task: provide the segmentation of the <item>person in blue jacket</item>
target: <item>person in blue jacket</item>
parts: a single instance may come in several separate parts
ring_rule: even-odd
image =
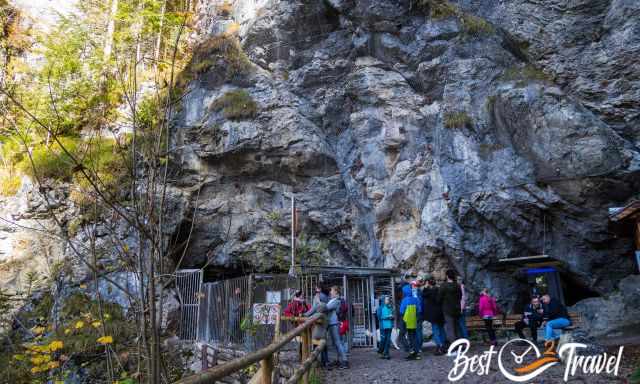
[[[416,330],[418,326],[418,319],[421,319],[422,313],[422,308],[421,301],[413,295],[411,285],[407,284],[402,288],[403,298],[400,307],[400,314],[405,325],[409,335],[409,339],[413,344],[412,349],[406,359],[409,360],[419,360],[422,346],[418,344],[418,339],[416,336]]]
[[[380,304],[377,310],[377,316],[379,320],[380,328],[380,344],[378,348],[378,353],[381,354],[383,359],[390,359],[389,350],[391,342],[391,335],[394,323],[393,324],[394,314],[394,310],[389,296],[383,296],[380,301]]]

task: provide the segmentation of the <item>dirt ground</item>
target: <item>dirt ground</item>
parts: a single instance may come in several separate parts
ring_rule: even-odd
[[[454,364],[454,358],[445,356],[434,356],[434,348],[425,346],[421,360],[415,361],[405,361],[406,353],[394,349],[391,353],[391,360],[382,360],[374,350],[368,349],[353,349],[350,354],[350,369],[344,370],[334,370],[324,372],[325,383],[363,384],[414,383],[450,383],[448,375]],[[625,343],[618,376],[604,374],[594,375],[579,374],[579,369],[574,376],[569,376],[567,383],[628,383],[628,378],[635,368],[640,367],[640,344],[629,345]],[[488,374],[479,376],[475,373],[467,372],[457,383],[513,383],[502,374],[498,367],[497,355],[493,355]],[[565,370],[565,364],[556,364],[527,383],[562,383]],[[512,343],[504,354],[503,360],[506,368],[512,372],[514,367],[518,366],[509,355],[511,351],[517,354],[522,354],[527,350],[527,346],[514,346]],[[472,346],[466,355],[480,354],[489,348],[485,345]],[[607,347],[607,354],[618,354],[618,346],[612,345]]]

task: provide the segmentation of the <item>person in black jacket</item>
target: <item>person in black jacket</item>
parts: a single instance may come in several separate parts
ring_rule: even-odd
[[[543,311],[543,325],[545,328],[545,342],[554,341],[560,337],[555,331],[557,329],[562,329],[571,325],[571,322],[566,307],[555,298],[551,298],[549,294],[542,295]]]
[[[541,325],[542,321],[542,315],[543,311],[542,306],[540,302],[540,298],[536,296],[533,296],[530,303],[526,307],[523,313],[523,316],[521,320],[515,323],[515,329],[521,339],[526,339],[526,338],[523,332],[524,328],[529,328],[531,332],[531,337],[535,344],[537,341],[537,328]]]
[[[445,319],[445,331],[447,339],[450,343],[452,343],[459,338],[458,326],[457,326],[461,312],[460,303],[461,303],[462,291],[460,286],[456,281],[456,272],[451,269],[446,271],[447,281],[440,286],[438,293],[438,298],[441,303],[442,309]]]
[[[441,305],[438,296],[438,289],[436,286],[436,280],[430,276],[426,276],[427,286],[422,290],[423,310],[423,315],[424,319],[431,323],[433,338],[436,345],[436,355],[441,355],[445,353],[445,349],[446,337],[444,329],[445,320]]]

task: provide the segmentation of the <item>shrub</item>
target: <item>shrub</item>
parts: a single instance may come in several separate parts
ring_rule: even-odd
[[[257,109],[257,105],[246,90],[234,90],[226,93],[211,105],[211,110],[222,110],[224,117],[233,120],[238,120],[256,117]]]
[[[7,173],[0,175],[0,196],[12,196],[16,194],[22,185],[22,181],[20,175],[12,175]]]
[[[470,125],[472,121],[471,117],[464,111],[456,111],[452,112],[446,112],[444,116],[444,127],[449,128],[464,127]]]
[[[31,160],[28,156],[24,156],[18,167],[22,172],[32,177],[36,176],[60,180],[69,180],[73,174],[76,165],[69,155],[70,154],[74,156],[77,152],[79,140],[81,139],[73,137],[60,137],[59,140],[62,145],[62,148],[56,141],[52,141],[49,145],[43,144],[39,144],[34,147],[31,152]]]
[[[226,33],[221,35],[211,37],[194,48],[193,55],[190,63],[187,67],[181,74],[178,80],[178,87],[184,86],[187,82],[192,80],[198,75],[206,72],[214,67],[219,66],[219,70],[223,72],[225,82],[240,75],[247,74],[251,67],[251,63],[241,47],[238,38],[232,33]]]

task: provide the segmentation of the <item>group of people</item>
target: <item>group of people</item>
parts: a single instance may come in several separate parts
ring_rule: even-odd
[[[348,321],[346,318],[346,302],[341,296],[341,292],[340,287],[336,286],[327,287],[321,284],[316,287],[312,305],[309,307],[304,300],[302,291],[297,291],[293,298],[284,311],[285,316],[299,316],[306,317],[311,316],[316,313],[325,313],[327,320],[326,324],[315,324],[312,330],[312,339],[315,341],[323,339],[328,334],[336,350],[338,358],[337,362],[329,363],[327,347],[321,352],[321,363],[323,367],[330,369],[335,366],[340,369],[347,369],[349,366],[347,355],[347,343],[345,339],[348,331]]]
[[[417,360],[421,359],[423,339],[423,325],[424,321],[430,322],[432,329],[433,339],[436,345],[436,354],[440,355],[445,353],[447,345],[459,338],[469,338],[465,320],[467,296],[465,290],[464,284],[458,281],[455,270],[447,270],[445,274],[447,280],[438,286],[435,278],[429,275],[421,274],[413,282],[405,281],[401,288],[402,292],[402,298],[399,311],[400,319],[398,323],[400,330],[399,340],[408,353],[407,360]],[[481,297],[481,305],[488,323],[497,313],[497,307],[494,300],[487,295],[490,300],[486,300]],[[385,358],[389,359],[389,351],[390,339],[386,337],[387,332],[384,325],[381,325],[381,340],[378,352]],[[495,333],[490,333],[491,340],[495,343]],[[485,301],[490,305],[485,309]]]
[[[551,298],[549,294],[545,294],[540,297],[536,295],[532,296],[531,301],[524,310],[522,319],[515,324],[515,329],[521,339],[526,339],[523,330],[528,327],[531,332],[532,342],[537,343],[537,335],[539,327],[544,327],[544,336],[545,342],[554,342],[559,336],[558,331],[571,325],[570,317],[566,308],[558,299]]]
[[[425,320],[431,324],[433,340],[436,345],[435,355],[445,354],[449,345],[459,338],[469,338],[468,330],[466,326],[466,316],[469,311],[467,307],[467,296],[464,285],[453,269],[445,271],[446,281],[438,285],[435,278],[426,274],[421,274],[413,281],[406,280],[401,287],[402,295],[397,324],[400,328],[399,341],[408,354],[406,360],[421,360],[423,338],[423,324]],[[525,339],[524,328],[530,328],[532,340],[537,343],[537,332],[539,327],[544,327],[545,341],[555,341],[559,336],[557,331],[572,324],[565,306],[556,299],[546,294],[540,297],[534,295],[524,312],[522,319],[515,324],[515,329],[521,339]],[[380,341],[378,351],[382,358],[390,359],[389,351],[391,342],[391,333],[394,326],[395,312],[389,297],[381,297],[377,313],[380,331]],[[476,309],[479,317],[483,319],[485,329],[491,345],[497,345],[497,339],[493,324],[500,311],[495,298],[489,293],[489,289],[485,288],[480,293]]]
[[[423,324],[426,320],[431,324],[433,339],[436,345],[435,355],[445,354],[449,345],[459,338],[470,338],[465,320],[468,313],[467,296],[464,285],[457,275],[455,270],[449,269],[445,273],[446,280],[439,285],[434,277],[427,274],[419,274],[415,280],[406,279],[401,286],[402,297],[398,311],[394,308],[392,298],[386,295],[380,297],[376,312],[380,333],[378,352],[383,359],[390,359],[390,350],[393,327],[399,326],[399,342],[408,353],[406,360],[421,360],[423,340]],[[297,291],[284,311],[285,316],[298,316],[307,317],[317,313],[325,313],[328,321],[322,324],[318,323],[312,328],[312,339],[317,340],[325,338],[327,334],[336,350],[338,359],[334,364],[329,363],[327,347],[322,353],[321,358],[322,365],[330,369],[334,366],[343,369],[349,368],[346,337],[349,327],[347,317],[348,307],[338,286],[327,287],[323,285],[317,285],[311,307],[307,304],[301,291]],[[541,296],[533,296],[530,303],[525,309],[521,320],[515,324],[515,330],[522,339],[526,338],[523,332],[526,328],[530,329],[532,340],[537,343],[538,328],[544,327],[545,341],[554,341],[559,337],[557,331],[571,324],[566,307],[556,299],[546,294]],[[494,298],[486,287],[480,293],[476,309],[478,316],[482,318],[491,346],[498,343],[493,325],[494,319],[500,314],[500,310]]]

